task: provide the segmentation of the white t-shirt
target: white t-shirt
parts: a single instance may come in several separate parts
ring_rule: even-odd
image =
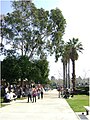
[[[11,99],[10,93],[7,93],[6,95],[6,99],[10,99],[9,100]]]
[[[16,93],[10,92],[10,99],[12,100],[16,98],[18,98],[13,96],[17,96],[14,94]]]
[[[9,87],[5,88],[5,93],[6,93],[10,90],[7,88]]]

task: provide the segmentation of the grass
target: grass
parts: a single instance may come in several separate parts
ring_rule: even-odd
[[[89,96],[85,95],[74,95],[74,97],[69,99],[66,99],[68,103],[75,113],[76,112],[85,112],[85,110],[84,106],[89,106]]]
[[[0,97],[0,103],[4,102],[3,101],[3,98]]]
[[[6,104],[1,103],[3,102],[3,98],[0,97],[0,108],[6,106]]]

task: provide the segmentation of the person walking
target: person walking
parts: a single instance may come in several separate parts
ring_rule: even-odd
[[[62,86],[61,88],[61,96],[63,99],[64,92],[64,88]]]
[[[61,87],[59,85],[57,89],[58,91],[58,98],[62,97],[61,96]]]
[[[40,99],[40,97],[41,91],[38,87],[37,92],[38,99]]]
[[[36,102],[37,91],[35,87],[36,86],[33,86],[32,90],[33,102],[32,100],[33,103]]]
[[[29,99],[30,99],[32,103],[32,88],[29,88],[28,91],[28,102],[29,104]]]
[[[41,89],[41,99],[43,99],[43,86]]]

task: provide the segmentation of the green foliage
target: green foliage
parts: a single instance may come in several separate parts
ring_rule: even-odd
[[[61,56],[62,56],[63,67],[64,79],[66,78],[67,79],[67,75],[70,75],[69,74],[68,72],[67,74],[67,64],[68,66],[68,71],[69,69],[69,64],[71,58],[72,64],[72,78],[73,86],[73,90],[75,90],[75,78],[76,80],[75,75],[75,60],[78,60],[78,55],[79,57],[78,52],[82,52],[83,48],[82,43],[78,41],[80,40],[77,38],[78,39],[73,38],[72,40],[69,40],[69,42],[65,43],[62,44]],[[69,80],[69,76],[68,77]],[[58,57],[57,58],[58,60]],[[66,74],[66,77],[65,76]]]
[[[73,112],[85,112],[85,110],[84,106],[89,106],[89,96],[85,95],[74,95],[74,97],[70,99],[67,99],[67,101],[72,109],[75,111]]]
[[[82,52],[83,48],[82,43],[78,41],[80,40],[77,38],[78,39],[73,38],[72,40],[68,40],[70,41],[62,44],[61,54],[62,58],[64,61],[68,61],[68,59],[75,60],[79,59],[78,58],[78,52]]]
[[[25,77],[26,79],[29,73],[30,67],[30,65],[29,58],[26,56],[21,56],[18,58],[19,72],[21,80],[25,79]]]
[[[49,12],[50,11],[45,11],[43,8],[37,9],[34,4],[30,1],[12,1],[13,12],[11,13],[9,13],[5,16],[3,21],[2,22],[2,31],[1,29],[2,36],[6,41],[7,42],[3,44],[10,44],[15,51],[16,49],[16,52],[23,56],[23,55],[27,55],[31,58],[35,56],[35,55],[40,56],[42,56],[42,53],[47,54],[47,52],[53,54],[53,53],[58,54],[60,51],[60,46],[62,39],[62,37],[65,31],[66,21],[64,18],[62,13],[58,8],[54,9],[53,9]]]
[[[16,78],[16,82],[19,78],[22,80],[26,78],[29,80],[33,79],[36,83],[38,82],[43,83],[47,83],[48,81],[48,75],[49,71],[48,68],[48,64],[46,60],[47,55],[50,54],[52,54],[51,55],[55,53],[55,56],[56,58],[61,56],[61,52],[63,41],[62,42],[62,37],[65,31],[66,23],[66,21],[62,13],[58,8],[47,11],[42,8],[38,9],[31,1],[12,1],[13,12],[11,13],[9,13],[5,16],[3,18],[1,22],[1,32],[2,42],[4,50],[5,55],[8,56],[12,56],[14,55],[18,57],[18,56],[22,56],[15,61],[12,59],[14,58],[12,58],[7,61],[7,57],[3,62],[2,67],[3,75],[2,73],[2,78],[8,80],[6,81],[13,82]],[[35,63],[35,60],[33,64],[30,60],[34,60],[36,56],[37,57],[41,59],[43,59],[44,57],[45,61],[41,60]],[[4,46],[9,44],[10,45],[10,49],[6,50]],[[25,57],[26,56],[30,57],[29,58],[29,59]],[[4,39],[5,41],[5,42],[3,41]]]
[[[78,86],[77,88],[76,86],[76,94],[80,94],[78,95],[82,94],[85,95],[89,95],[89,86],[85,87],[87,86],[83,87]]]
[[[15,79],[18,79],[19,77],[19,68],[16,57],[14,56],[10,56],[6,58],[6,60],[5,58],[1,64],[1,68],[2,72],[1,76],[4,80],[5,79],[11,83],[15,81]]]
[[[78,41],[80,40],[77,38],[78,39],[73,38],[72,40],[69,40],[68,44],[70,53],[69,51],[70,55],[69,55],[71,60],[77,60],[78,58],[78,52],[82,52],[83,48],[82,43]]]
[[[33,61],[29,61],[29,58],[26,56],[21,56],[17,58],[14,56],[8,56],[7,58],[2,61],[2,79],[5,79],[6,81],[7,82],[12,83],[16,82],[17,83],[19,79],[21,79],[21,83],[22,85],[22,81],[26,79],[27,77],[28,81],[29,81],[33,80],[35,83],[39,83],[38,82],[42,84],[44,84],[48,82],[48,73],[49,75],[48,63],[46,59],[44,59]]]
[[[36,76],[33,76],[34,79],[36,83],[46,84],[48,81],[49,70],[48,67],[48,61],[45,59],[41,59],[39,60],[35,60],[34,63],[34,68],[32,73],[36,74],[34,75]]]
[[[56,58],[61,56],[60,52],[61,53],[62,46],[63,42],[62,37],[65,31],[66,23],[66,21],[63,16],[61,10],[60,11],[57,7],[56,9],[52,9],[50,12],[50,17],[48,26],[48,30],[50,33],[50,39],[48,49],[49,47],[49,51],[51,51],[51,54],[55,53],[55,55],[56,59],[58,59]]]

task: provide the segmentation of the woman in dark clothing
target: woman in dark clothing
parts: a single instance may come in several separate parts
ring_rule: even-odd
[[[29,88],[28,91],[28,103],[30,98],[31,102],[32,102],[32,88]]]
[[[41,88],[41,99],[43,99],[43,88]]]

